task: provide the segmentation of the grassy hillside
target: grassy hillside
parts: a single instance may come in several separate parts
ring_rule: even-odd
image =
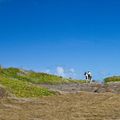
[[[19,80],[26,81],[33,83],[37,83],[37,84],[41,83],[54,84],[66,83],[73,82],[79,82],[83,83],[86,81],[82,80],[73,80],[64,78],[60,76],[52,75],[45,73],[39,73],[32,71],[28,71],[16,68],[1,68],[0,71],[0,75],[5,77],[6,78],[10,78]]]
[[[120,76],[111,76],[113,77],[108,77],[104,79],[105,84],[106,83],[113,82],[120,82]]]
[[[81,81],[75,80],[66,79],[58,76],[57,76],[44,73],[37,73],[33,71],[28,71],[16,68],[1,68],[0,66],[0,84],[4,86],[5,86],[6,90],[7,90],[11,93],[18,97],[34,97],[45,96],[52,95],[55,93],[53,92],[52,92],[45,88],[38,87],[34,84],[58,84],[65,83],[78,82],[83,83],[86,81],[80,80]]]
[[[53,92],[52,92],[45,88],[37,87],[28,82],[18,80],[14,79],[10,79],[2,77],[0,77],[0,84],[2,84],[5,88],[7,91],[11,93],[17,97],[36,97],[45,96],[52,95],[55,93]]]

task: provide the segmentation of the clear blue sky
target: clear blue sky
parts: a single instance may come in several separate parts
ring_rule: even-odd
[[[107,76],[112,75],[119,75],[120,71],[120,54],[119,56],[120,48],[120,0],[0,0],[0,64],[6,67],[12,66],[15,67],[22,67],[28,69],[32,69],[38,71],[45,71],[56,74],[56,69],[61,67],[60,71],[65,73],[63,74],[68,74],[69,71],[74,72],[74,77],[79,78],[83,78],[83,73],[88,70],[92,71],[94,75],[94,79],[101,79]]]

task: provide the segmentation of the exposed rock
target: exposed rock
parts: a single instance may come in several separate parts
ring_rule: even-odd
[[[101,93],[109,92],[116,93],[120,94],[120,83],[111,83],[106,85],[102,84],[94,83],[86,83],[82,84],[78,83],[69,83],[65,84],[53,85],[44,84],[42,84],[39,86],[45,87],[51,90],[55,91],[59,91],[59,93],[64,93],[62,92],[67,93],[76,93],[82,91],[90,92]]]

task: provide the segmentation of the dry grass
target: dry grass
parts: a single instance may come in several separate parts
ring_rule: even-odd
[[[0,100],[0,120],[120,120],[120,95],[108,93],[100,94],[88,93],[83,92],[75,94],[70,94],[60,95],[56,96],[42,97],[39,99],[21,99],[5,98]]]

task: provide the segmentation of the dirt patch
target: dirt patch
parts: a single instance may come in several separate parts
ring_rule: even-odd
[[[4,88],[0,87],[0,98],[4,98],[2,97],[6,96],[6,90]]]
[[[113,94],[109,93],[100,94],[81,92],[79,93],[69,94],[54,96],[48,97],[44,97],[37,99],[11,99],[13,98],[6,99],[8,98],[0,100],[0,120],[46,120],[120,120],[120,95]]]
[[[117,83],[105,85],[99,84],[79,84],[73,83],[75,84],[71,84],[51,85],[41,85],[41,86],[49,88],[51,90],[59,91],[60,95],[51,96],[47,97],[42,97],[38,99],[27,99],[23,98],[23,99],[13,97],[7,98],[9,97],[3,97],[0,101],[0,120],[120,120],[120,94],[112,94],[115,93],[119,93],[119,89],[118,88],[120,84]],[[1,96],[4,96],[4,89],[1,88]],[[84,91],[90,91],[88,92],[82,92]]]

